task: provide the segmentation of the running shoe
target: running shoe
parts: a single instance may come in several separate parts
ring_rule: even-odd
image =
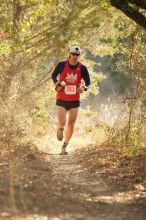
[[[62,150],[60,154],[61,155],[68,155],[68,152],[66,150],[66,146],[65,148],[63,145]]]

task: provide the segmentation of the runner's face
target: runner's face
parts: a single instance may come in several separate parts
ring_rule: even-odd
[[[70,53],[69,57],[69,61],[74,64],[77,64],[80,54]]]

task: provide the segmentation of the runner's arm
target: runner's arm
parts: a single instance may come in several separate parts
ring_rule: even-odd
[[[58,63],[53,71],[52,76],[52,80],[54,83],[55,85],[58,81],[58,79],[57,78],[60,72],[60,63]]]
[[[82,65],[81,67],[81,71],[82,77],[85,83],[84,87],[83,85],[85,91],[87,91],[91,83],[89,74],[88,70],[86,66]]]
[[[58,75],[62,72],[64,68],[65,62],[59,62],[56,66],[52,74],[52,80],[54,83],[55,85],[58,81]]]

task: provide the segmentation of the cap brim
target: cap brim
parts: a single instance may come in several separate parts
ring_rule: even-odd
[[[72,51],[69,52],[72,53],[80,55],[80,52]]]

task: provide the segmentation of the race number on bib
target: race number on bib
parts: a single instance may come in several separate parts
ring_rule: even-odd
[[[66,85],[65,88],[65,94],[70,95],[76,94],[76,86],[74,85]]]

